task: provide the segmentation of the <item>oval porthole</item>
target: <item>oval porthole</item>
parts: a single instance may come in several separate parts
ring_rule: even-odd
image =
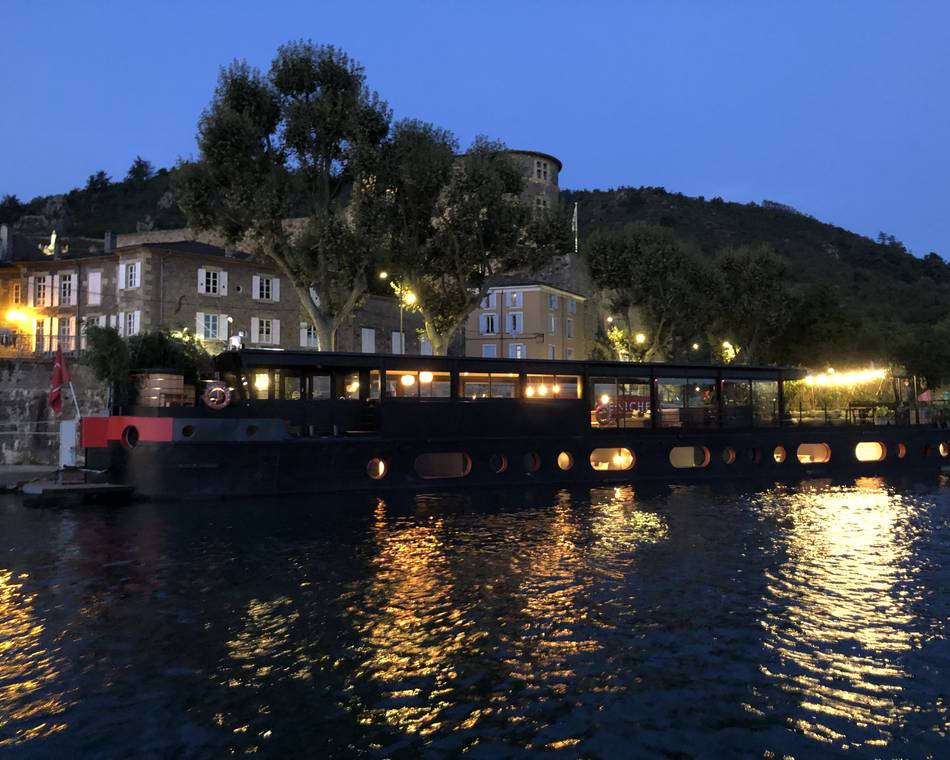
[[[135,426],[129,425],[122,430],[121,437],[122,446],[127,449],[135,448],[139,441],[139,431]]]
[[[736,459],[736,452],[734,448],[730,447],[726,447],[722,452],[721,456],[723,463],[727,465],[731,465],[735,463]]]
[[[496,474],[500,474],[505,472],[508,467],[508,460],[504,455],[498,454],[494,454],[489,459],[489,468]]]
[[[187,438],[192,438],[195,434],[195,430],[194,426],[190,425],[185,425],[182,429],[182,435]]]
[[[809,464],[826,463],[830,461],[831,457],[831,449],[826,443],[803,443],[798,446],[796,452],[796,456],[799,462],[803,464]]]
[[[461,452],[433,452],[422,454],[416,457],[414,465],[417,474],[424,479],[459,478],[467,476],[471,469],[471,460],[467,453]]]
[[[932,453],[932,446],[929,444],[925,444],[923,448],[923,456],[926,458],[930,457]]]
[[[902,459],[906,457],[907,451],[906,445],[903,443],[897,443],[897,449],[896,453],[898,459]]]
[[[762,458],[762,454],[761,449],[756,447],[749,450],[749,457],[751,462],[756,465],[761,464]]]
[[[939,443],[938,448],[939,453],[941,457],[945,458],[950,456],[950,444],[944,441]]]
[[[627,448],[623,447],[610,447],[608,448],[597,448],[592,451],[589,458],[591,468],[597,471],[623,471],[631,469],[635,465],[636,458],[633,452]]]
[[[535,452],[529,452],[524,455],[523,460],[524,469],[528,473],[534,473],[540,470],[541,464],[541,457]]]
[[[670,463],[673,467],[678,469],[701,468],[708,466],[711,458],[709,449],[703,446],[682,446],[678,447],[674,447],[670,450],[669,459]]]
[[[255,436],[258,432],[258,427],[255,425],[248,425],[245,429],[246,436],[251,437]]]
[[[388,469],[386,462],[382,459],[377,457],[370,460],[367,465],[366,471],[368,476],[373,479],[376,480],[382,479],[387,473]]]
[[[776,463],[784,463],[787,457],[787,453],[784,447],[778,445],[773,451],[773,458]]]
[[[563,472],[572,469],[574,462],[573,457],[568,451],[561,451],[557,458],[557,465]]]
[[[887,452],[885,444],[881,442],[873,441],[863,441],[856,444],[854,452],[856,460],[860,462],[879,462],[885,459]],[[898,447],[898,455],[900,455]]]

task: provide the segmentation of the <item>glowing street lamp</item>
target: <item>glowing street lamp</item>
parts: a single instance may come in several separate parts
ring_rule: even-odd
[[[646,340],[646,335],[643,333],[637,333],[635,336],[635,343],[642,346]]]

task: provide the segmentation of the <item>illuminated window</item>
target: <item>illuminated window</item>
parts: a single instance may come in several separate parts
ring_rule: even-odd
[[[254,398],[261,399],[269,399],[270,379],[268,371],[258,371],[253,376],[253,392]]]
[[[509,291],[507,294],[507,304],[509,308],[521,308],[523,302],[522,291]]]
[[[882,461],[886,458],[887,450],[885,444],[881,442],[871,441],[866,442],[862,441],[855,446],[855,457],[857,461],[864,462],[878,462]],[[900,458],[900,447],[903,444],[898,444],[898,455]]]
[[[629,470],[635,465],[635,456],[629,449],[622,447],[617,448],[597,448],[592,451],[589,458],[591,468],[597,471],[624,471]]]
[[[331,379],[328,373],[327,374],[311,375],[310,380],[310,398],[313,400],[326,400],[330,399],[332,395],[331,390]]]
[[[449,372],[415,371],[391,371],[386,371],[386,378],[387,396],[395,398],[447,398],[451,396],[450,376]]]
[[[567,471],[573,468],[573,456],[569,452],[563,451],[559,453],[557,460],[557,465],[562,471]]]
[[[798,446],[796,453],[797,458],[799,462],[804,464],[823,463],[830,461],[831,457],[831,449],[827,444],[821,443],[803,443]]]
[[[753,425],[758,426],[777,426],[779,422],[778,393],[778,382],[773,380],[763,381],[753,380],[752,387]]]
[[[897,448],[897,458],[902,459],[906,457],[907,451],[906,445],[903,443],[898,443]]]
[[[349,372],[343,378],[343,385],[340,397],[345,400],[358,400],[360,396],[360,381],[358,372]]]
[[[526,359],[526,345],[522,343],[511,343],[509,346],[509,358],[516,359]]]
[[[283,375],[282,380],[282,399],[296,401],[302,398],[303,377],[294,375]]]
[[[529,374],[526,378],[526,384],[524,394],[526,398],[545,399],[576,399],[581,397],[581,384],[579,376],[571,375],[549,375]]]
[[[420,455],[416,457],[414,467],[417,474],[424,479],[459,478],[468,475],[471,469],[471,458],[464,452],[435,452]]]
[[[711,456],[708,448],[701,446],[683,446],[672,448],[669,455],[669,460],[672,466],[679,469],[700,468],[706,467],[710,462]]]
[[[946,442],[941,442],[938,446],[938,451],[941,457],[945,458],[950,456],[950,445]]]
[[[386,474],[388,469],[385,461],[379,458],[372,458],[367,465],[367,475],[374,480],[382,479]]]
[[[787,453],[783,446],[777,446],[773,451],[773,458],[776,463],[784,463],[787,457]]]
[[[477,373],[463,372],[460,376],[460,397],[473,400],[492,398],[515,398],[518,377],[517,373]]]
[[[730,379],[722,379],[721,386],[723,413],[723,426],[728,427],[750,427],[753,423],[752,400],[752,382],[747,379]]]

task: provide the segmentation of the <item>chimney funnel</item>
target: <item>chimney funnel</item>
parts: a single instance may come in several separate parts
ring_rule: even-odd
[[[12,231],[8,225],[0,225],[0,261],[4,261],[12,259]]]
[[[105,253],[114,253],[116,246],[116,235],[111,232],[106,232],[104,235],[104,245],[103,249]]]

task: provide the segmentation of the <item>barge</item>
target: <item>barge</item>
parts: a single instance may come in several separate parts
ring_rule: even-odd
[[[459,486],[573,485],[724,480],[761,477],[773,480],[937,472],[950,454],[950,432],[911,415],[884,426],[863,415],[808,420],[786,409],[785,396],[792,384],[804,382],[805,370],[789,368],[496,359],[306,352],[243,349],[224,352],[215,358],[215,380],[204,382],[195,405],[150,406],[141,404],[115,410],[113,416],[82,419],[82,439],[87,467],[108,470],[111,483],[133,486],[138,495],[146,498],[223,497]]]

